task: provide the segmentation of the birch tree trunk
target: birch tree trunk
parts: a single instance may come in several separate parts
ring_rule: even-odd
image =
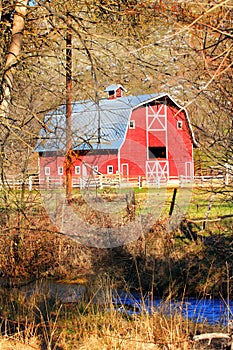
[[[2,0],[0,0],[0,22],[2,19]]]
[[[2,79],[1,86],[0,112],[0,117],[7,117],[8,112],[10,103],[12,87],[13,87],[13,73],[16,65],[19,59],[22,44],[24,27],[25,25],[25,18],[27,11],[27,6],[28,0],[18,0],[16,2],[14,15],[12,27],[12,32],[10,46],[7,54],[4,72]]]

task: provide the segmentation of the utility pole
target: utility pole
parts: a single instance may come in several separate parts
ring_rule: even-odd
[[[66,198],[69,204],[72,199],[72,39],[71,20],[71,16],[67,12],[67,23],[66,46],[66,160],[65,164],[66,178]]]

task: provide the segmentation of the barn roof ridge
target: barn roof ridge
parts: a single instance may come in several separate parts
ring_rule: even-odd
[[[110,92],[108,91],[116,90],[120,88],[124,91],[127,92],[127,90],[120,84],[113,84],[109,86],[104,89],[105,92]]]
[[[100,108],[101,106],[102,110],[104,106],[113,107],[119,108],[119,104],[128,108],[132,108],[137,105],[145,102],[150,99],[158,98],[161,96],[168,95],[166,94],[159,94],[153,93],[155,94],[148,94],[132,95],[120,97],[115,99],[101,98],[96,102],[94,99],[81,100],[75,101],[72,102],[72,107],[83,107],[85,106],[89,108],[91,107]],[[57,109],[51,111],[46,115],[50,115],[57,111],[61,111],[64,114],[65,104],[61,104]],[[80,112],[84,110],[80,108]]]

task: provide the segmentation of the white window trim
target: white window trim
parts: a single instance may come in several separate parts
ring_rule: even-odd
[[[81,167],[79,166],[75,166],[75,175],[80,175],[81,171]]]
[[[129,174],[129,164],[127,163],[123,163],[121,164],[122,176],[123,174],[123,168],[126,167],[126,172],[127,172],[126,176],[130,175]]]
[[[113,174],[114,170],[114,169],[113,165],[108,165],[107,168],[107,174]],[[110,168],[112,168],[112,171],[110,171]]]
[[[50,167],[46,166],[45,168],[44,166],[44,170],[45,176],[50,176]]]
[[[178,120],[177,123],[177,129],[182,130],[183,126],[183,122],[180,120]]]
[[[58,175],[63,175],[63,168],[64,167],[60,166],[58,168]]]
[[[96,165],[92,167],[93,171],[93,174],[98,174],[98,166]]]
[[[135,120],[130,120],[129,123],[129,129],[135,129]],[[132,127],[131,125],[132,122]]]

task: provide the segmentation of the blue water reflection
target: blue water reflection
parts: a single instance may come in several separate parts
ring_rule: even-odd
[[[202,322],[212,324],[227,324],[229,320],[233,320],[233,301],[228,301],[217,299],[203,299],[199,300],[195,299],[187,299],[180,301],[169,301],[167,302],[160,299],[152,300],[150,297],[146,296],[141,297],[139,294],[132,294],[121,292],[113,296],[113,302],[118,309],[124,311],[126,310],[128,314],[137,314],[146,311],[150,313],[154,310],[168,315],[173,315],[177,313],[181,313],[184,318],[187,318],[196,322]]]
[[[129,314],[138,314],[145,311],[150,313],[153,311],[157,311],[164,315],[169,315],[182,314],[184,318],[192,320],[195,322],[202,322],[212,324],[221,324],[226,325],[229,320],[233,320],[233,301],[229,301],[221,299],[188,299],[172,301],[165,301],[161,299],[153,299],[149,294],[142,296],[136,293],[129,293],[125,291],[112,291],[113,296],[112,300],[115,307],[120,312],[126,312]],[[25,287],[20,288],[21,293],[25,293],[30,296],[34,293],[42,293],[49,294],[59,299],[64,303],[71,303],[78,302],[82,299],[86,289],[84,285],[74,284],[62,284],[47,280],[42,280],[25,286]],[[94,299],[98,300],[97,303],[106,303],[105,292],[100,290]]]

